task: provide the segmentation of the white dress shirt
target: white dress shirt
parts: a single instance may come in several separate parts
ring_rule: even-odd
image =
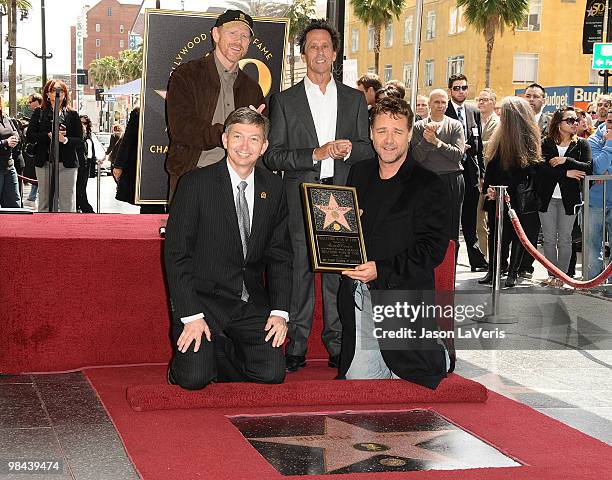
[[[321,92],[319,86],[315,84],[305,75],[304,82],[306,94],[316,131],[319,144],[321,146],[328,142],[336,140],[337,106],[337,88],[333,77],[326,86],[325,93]],[[320,162],[321,166],[320,179],[334,177],[334,161],[330,156]]]
[[[247,184],[245,191],[245,197],[246,197],[249,214],[249,230],[251,230],[253,216],[254,196],[254,168],[246,179],[242,179],[235,171],[226,160],[227,167],[230,177],[235,208],[237,208],[236,200],[238,192],[238,185],[244,180]],[[181,318],[182,323],[186,324],[198,319],[204,318],[202,311],[200,313],[186,317]],[[284,318],[287,322],[289,318],[288,312],[280,310],[272,310],[269,315],[275,315]]]

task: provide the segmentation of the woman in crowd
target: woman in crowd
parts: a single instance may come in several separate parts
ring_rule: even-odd
[[[491,185],[505,185],[513,208],[516,212],[528,238],[535,245],[539,231],[538,218],[539,203],[536,190],[536,179],[538,167],[541,163],[541,148],[540,131],[534,119],[532,110],[524,99],[517,97],[505,97],[502,102],[500,123],[487,146],[485,154],[489,160],[486,169],[483,188],[485,195],[484,207],[488,214],[489,232],[488,241],[492,259],[496,254],[495,191]],[[515,233],[506,211],[504,214],[504,239],[501,250],[511,242],[512,246],[511,251],[508,276],[505,283],[505,287],[514,287],[523,256],[527,254]],[[490,261],[488,274],[479,283],[491,283],[493,275],[493,261]]]
[[[547,259],[563,272],[567,273],[572,253],[572,231],[576,215],[576,209],[581,203],[581,180],[592,171],[592,163],[590,147],[585,139],[577,137],[578,117],[573,107],[563,107],[555,112],[550,122],[547,136],[542,143],[542,155],[545,161],[541,166],[538,184],[538,192],[540,199],[540,210],[539,215],[542,227],[544,253]],[[545,285],[561,287],[564,283],[550,274],[542,283]]]
[[[28,142],[36,143],[36,171],[39,188],[39,197],[38,212],[49,212],[50,161],[53,157],[52,134],[53,117],[55,105],[56,93],[55,89],[59,88],[59,171],[58,200],[59,211],[66,212],[76,212],[76,190],[77,168],[84,149],[83,136],[83,131],[78,112],[71,109],[70,104],[70,98],[67,86],[63,81],[51,79],[43,87],[43,106],[34,110],[27,133]]]
[[[85,145],[80,158],[78,169],[76,184],[76,207],[78,212],[85,213],[94,213],[93,207],[89,204],[87,196],[87,184],[89,177],[89,170],[91,163],[95,163],[95,150],[92,135],[91,121],[87,115],[81,115],[80,119],[82,126]]]
[[[14,148],[19,144],[19,135],[10,119],[4,110],[3,100],[0,95],[0,207],[5,208],[20,208],[20,196],[17,173],[15,166],[14,155]]]
[[[574,108],[578,119],[576,133],[577,137],[582,138],[588,138],[594,131],[593,123],[591,117],[586,112],[578,108]]]

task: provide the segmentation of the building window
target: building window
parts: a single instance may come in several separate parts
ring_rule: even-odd
[[[451,7],[449,14],[449,34],[457,34],[466,31],[466,26],[463,14],[464,14],[465,7]]]
[[[530,83],[537,82],[538,65],[539,61],[538,54],[527,53],[527,54],[514,54],[513,73],[513,83]]]
[[[455,74],[460,74],[464,72],[464,55],[459,55],[457,56],[452,56],[448,58],[447,73],[447,78]]]
[[[124,25],[120,25],[119,27],[119,31],[122,35],[125,31]]]
[[[100,47],[101,45],[101,41],[98,37],[95,41],[95,43],[96,47]]]
[[[431,60],[425,60],[424,67],[424,85],[425,87],[429,87],[433,86],[434,82],[434,61],[433,59]]]
[[[375,39],[375,34],[374,27],[370,25],[368,27],[368,50],[370,51],[374,49]]]
[[[108,17],[112,16],[112,9],[110,6],[107,10],[107,16],[110,16]]]
[[[393,25],[391,21],[388,21],[385,27],[385,32],[384,43],[386,48],[388,48],[392,47],[393,43]]]
[[[409,44],[413,43],[413,16],[411,15],[407,17],[406,18],[404,22],[404,44]]]
[[[123,49],[125,45],[124,46],[124,41],[122,38],[119,42],[119,47]]]
[[[389,82],[392,78],[392,65],[387,64],[387,65],[384,66],[384,77],[383,81],[384,83]]]
[[[426,30],[426,40],[431,40],[435,38],[436,34],[436,15],[435,11],[429,11],[427,15]]]
[[[525,18],[523,24],[516,30],[533,31],[540,31],[540,27],[542,8],[542,0],[529,0],[529,13]]]
[[[96,52],[95,57],[96,59],[100,59],[100,53],[98,52]]]
[[[404,63],[403,66],[402,80],[406,87],[406,88],[410,88],[411,86],[412,69],[412,65],[408,63]]]
[[[356,52],[358,51],[359,43],[359,29],[357,28],[353,28],[351,32],[351,50],[352,52]]]
[[[101,31],[101,27],[99,23],[96,23],[95,26],[95,30],[96,32],[100,32]]]

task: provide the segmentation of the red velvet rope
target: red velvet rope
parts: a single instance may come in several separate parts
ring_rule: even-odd
[[[33,184],[38,184],[38,180],[36,179],[32,179],[18,174],[17,176],[22,180]]]
[[[508,212],[510,216],[512,224],[517,235],[522,244],[528,252],[552,274],[561,279],[567,284],[577,289],[588,289],[599,285],[606,281],[608,277],[612,274],[612,262],[607,266],[605,270],[596,277],[587,281],[580,281],[573,279],[560,270],[534,247],[528,239],[523,229],[516,213],[512,208],[508,208]]]

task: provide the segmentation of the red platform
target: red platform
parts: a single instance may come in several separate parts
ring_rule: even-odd
[[[169,336],[170,317],[162,264],[163,241],[157,232],[166,219],[164,215],[93,215],[70,214],[0,215],[0,270],[3,276],[0,286],[0,373],[42,372],[74,370],[90,366],[153,363],[166,363],[170,358],[171,352]],[[437,289],[452,290],[454,283],[454,253],[450,248],[446,260],[436,273]],[[316,332],[320,332],[320,302],[315,313],[315,322],[309,345],[309,358],[325,358],[326,354]]]

